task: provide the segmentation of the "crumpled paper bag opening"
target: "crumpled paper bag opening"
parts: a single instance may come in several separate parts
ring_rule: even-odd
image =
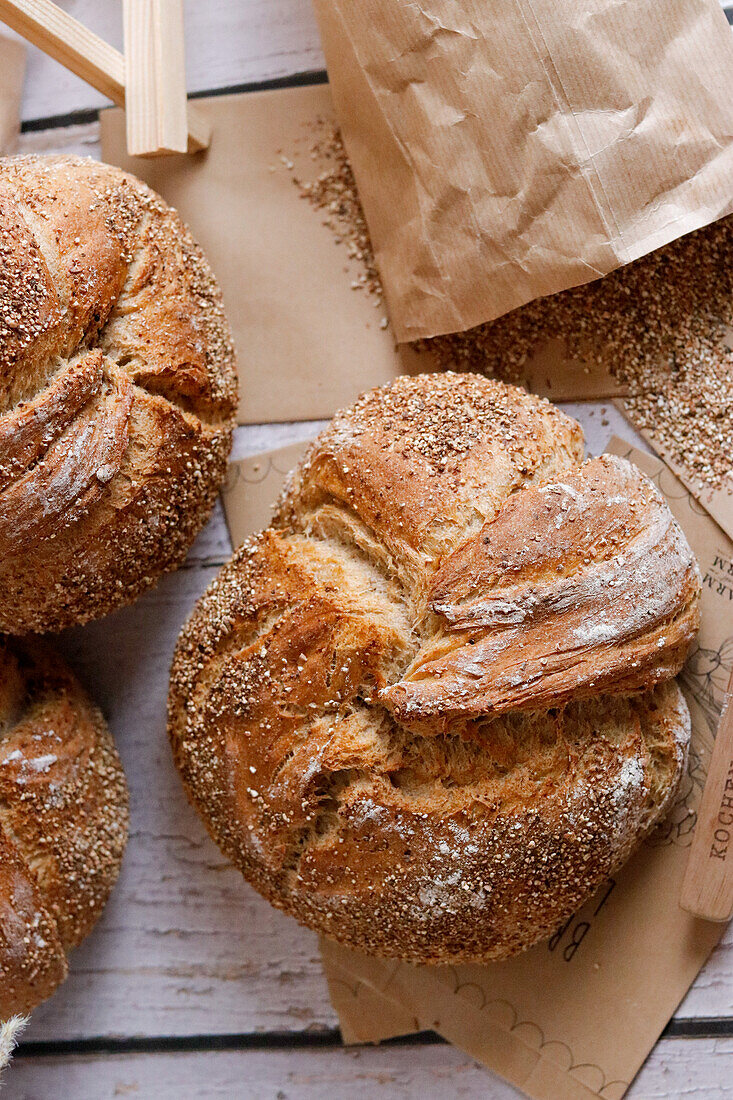
[[[366,215],[396,337],[401,342],[466,329],[491,320],[535,298],[588,282],[728,213],[733,206],[733,37],[717,0],[676,0],[675,4],[597,0],[498,0],[490,5],[443,0],[398,4],[385,0],[315,0],[336,110]]]

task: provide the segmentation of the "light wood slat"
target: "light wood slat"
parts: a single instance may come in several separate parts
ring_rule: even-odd
[[[0,20],[23,37],[120,106],[125,106],[125,88],[126,70],[124,58],[122,54],[50,0],[0,0]],[[208,145],[210,134],[209,124],[191,106],[188,110],[188,137],[191,150],[204,148]]]
[[[187,116],[182,0],[123,0],[126,79],[127,150],[133,155],[147,156],[178,152],[196,151],[208,145],[210,129],[203,119],[198,119],[196,137],[190,137]]]
[[[10,27],[118,105],[124,105],[125,64],[122,54],[50,0],[0,0],[0,19]]]
[[[708,772],[680,900],[682,908],[705,919],[713,921],[728,921],[733,913],[733,675],[732,671],[726,694]]]
[[[139,0],[139,2],[151,3],[156,82],[155,92],[158,118],[158,141],[161,150],[185,151],[189,148],[187,114],[183,9],[182,0]]]
[[[16,1061],[9,1069],[2,1100],[26,1100],[30,1097],[66,1096],[104,1100],[128,1096],[164,1100],[195,1096],[197,1100],[257,1100],[277,1097],[281,1100],[322,1100],[326,1097],[347,1097],[351,1100],[437,1100],[446,1096],[456,1100],[519,1100],[521,1093],[453,1047],[425,1046],[314,1050],[275,1050],[187,1053]],[[733,1039],[672,1039],[659,1042],[626,1095],[629,1100],[668,1100],[673,1097],[689,1100],[722,1100],[729,1097],[733,1070]]]
[[[156,45],[153,24],[153,0],[123,0],[123,17],[126,93],[126,129],[128,150],[133,156],[159,152],[159,129],[156,76]],[[187,135],[178,138],[179,147],[177,151],[185,151],[187,144]]]
[[[275,78],[306,71],[323,69],[325,65],[315,20],[308,0],[184,0],[187,86],[190,92]],[[35,49],[31,49],[28,60],[28,76],[24,90],[23,119],[34,119],[102,105],[104,100],[98,93]],[[121,52],[123,44],[120,0],[74,0],[73,14]]]

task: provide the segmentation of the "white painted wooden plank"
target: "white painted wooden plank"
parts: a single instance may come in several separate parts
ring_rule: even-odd
[[[121,881],[97,932],[73,957],[71,978],[53,1000],[36,1012],[28,1037],[34,1039],[71,1038],[97,1035],[182,1034],[333,1026],[335,1022],[321,974],[315,938],[263,902],[223,860],[185,800],[169,754],[165,733],[165,701],[169,660],[181,622],[230,549],[220,509],[191,552],[188,567],[167,579],[138,603],[98,623],[62,635],[61,646],[106,712],[122,753],[132,789],[132,835]],[[685,1005],[685,1015],[727,1014],[733,999],[733,944],[718,953]],[[318,424],[243,427],[237,430],[236,453],[245,454],[314,434]],[[633,436],[614,409],[586,406],[572,408],[585,423],[592,450],[602,449],[612,429]]]
[[[325,66],[310,0],[218,0],[186,0],[185,7],[187,88],[190,92],[259,81],[320,69]],[[22,112],[23,119],[42,118],[100,106],[107,102],[101,95],[36,49],[30,46]],[[62,5],[67,11],[118,49],[123,49],[121,5],[114,0],[67,0]]]
[[[321,1100],[325,1097],[349,1096],[350,1100],[441,1100],[445,1097],[490,1100],[517,1100],[522,1094],[456,1049],[446,1045],[350,1049],[224,1052],[20,1060],[12,1064],[5,1080],[4,1100],[28,1100],[63,1095],[80,1100],[108,1100],[123,1096],[176,1100],[185,1097],[249,1100]],[[628,1100],[668,1100],[672,1097],[688,1100],[723,1100],[729,1096],[733,1069],[733,1040],[679,1039],[660,1041],[627,1094]]]
[[[185,0],[187,83],[189,91],[212,89],[238,83],[260,81],[324,68],[325,64],[310,0],[224,0]],[[35,119],[98,106],[106,102],[99,94],[31,47],[23,105],[23,119]],[[122,49],[121,5],[115,0],[65,0],[62,6],[117,48]]]
[[[126,764],[133,794],[133,833],[121,883],[96,934],[75,954],[70,981],[34,1018],[29,1039],[71,1038],[101,1035],[176,1034],[259,1030],[294,1030],[335,1025],[312,936],[262,902],[223,861],[186,803],[171,764],[164,732],[164,711],[168,664],[177,631],[197,596],[231,551],[220,508],[193,548],[187,567],[137,604],[102,622],[65,635],[62,645],[108,714]],[[729,933],[682,1005],[679,1016],[729,1015],[733,1001],[733,938]],[[322,426],[318,422],[251,426],[236,430],[235,458],[311,436]],[[640,442],[612,405],[585,404],[563,406],[584,424],[590,453],[601,452],[612,432]],[[99,155],[97,125],[91,125],[22,136],[23,151],[60,150]],[[31,1095],[49,1095],[42,1087]]]
[[[125,765],[131,789],[132,831],[120,881],[96,933],[73,955],[71,977],[54,998],[35,1013],[27,1036],[32,1039],[71,1038],[87,1035],[181,1034],[215,1031],[252,1031],[334,1025],[321,972],[315,937],[269,907],[224,860],[188,804],[172,763],[165,732],[165,706],[169,661],[180,624],[216,569],[193,565],[168,578],[135,605],[88,627],[71,631],[60,637],[60,646],[107,715]]]
[[[326,426],[327,421],[301,421],[299,422],[240,426],[236,429],[232,455],[235,460],[267,449],[282,447],[301,440],[306,440],[313,437]]]
[[[43,154],[52,153],[84,156],[101,159],[100,128],[99,123],[95,122],[43,131],[33,131],[21,134],[19,138],[17,154]]]

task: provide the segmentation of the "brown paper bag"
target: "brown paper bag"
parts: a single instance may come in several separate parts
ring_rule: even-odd
[[[422,967],[369,957],[323,939],[321,949],[330,991],[346,1042],[371,1042],[425,1028],[433,1029],[539,1100],[619,1100],[721,935],[722,926],[698,920],[679,908],[678,898],[719,713],[733,659],[733,628],[730,611],[733,594],[733,541],[725,535],[661,460],[615,438],[608,450],[629,457],[653,479],[667,499],[699,559],[702,575],[702,628],[682,678],[694,723],[689,769],[670,817],[642,847],[633,859],[548,941],[504,963],[450,967]],[[286,470],[300,458],[306,442],[233,463],[223,499],[234,544],[267,522]]]
[[[402,341],[472,328],[535,298],[592,280],[730,212],[733,198],[733,39],[717,0],[675,0],[675,4],[625,0],[496,0],[492,4],[438,0],[396,4],[390,0],[314,0],[338,117],[360,191],[397,338]]]
[[[318,176],[320,165],[309,158],[316,120],[334,121],[329,86],[321,85],[198,99],[197,106],[213,123],[211,149],[192,157],[132,158],[127,155],[124,114],[115,108],[101,112],[102,158],[138,175],[176,206],[204,248],[221,285],[238,352],[240,381],[240,424],[326,418],[368,389],[406,373],[436,369],[432,355],[396,346],[391,328],[383,328],[384,306],[365,292],[352,289],[360,271],[314,209],[300,197],[287,164],[293,161],[301,178]],[[533,354],[520,379],[527,388],[558,401],[602,397],[621,392],[603,364],[570,361],[557,341]]]

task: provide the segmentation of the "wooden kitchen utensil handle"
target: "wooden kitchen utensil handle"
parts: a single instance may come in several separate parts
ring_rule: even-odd
[[[732,671],[725,698],[708,771],[680,899],[681,907],[695,915],[711,921],[727,921],[733,913],[733,703],[733,675]]]

